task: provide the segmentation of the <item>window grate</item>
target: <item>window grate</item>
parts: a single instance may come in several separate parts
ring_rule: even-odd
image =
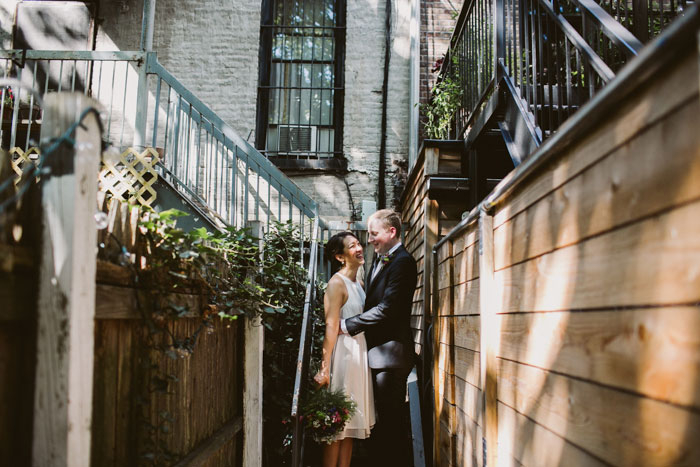
[[[256,131],[256,146],[270,159],[329,159],[342,155],[342,114],[344,90],[343,75],[343,61],[345,41],[345,2],[341,0],[272,0],[263,3],[263,18],[261,26],[261,54]]]

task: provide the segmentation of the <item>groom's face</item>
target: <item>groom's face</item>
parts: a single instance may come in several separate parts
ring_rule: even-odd
[[[373,245],[375,252],[379,254],[386,254],[396,243],[396,229],[392,227],[386,227],[381,221],[374,219],[370,219],[368,226],[369,237],[368,242]]]

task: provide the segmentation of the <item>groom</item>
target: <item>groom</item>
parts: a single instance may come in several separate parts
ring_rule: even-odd
[[[400,216],[392,210],[385,209],[375,212],[368,220],[369,243],[374,246],[375,258],[365,283],[366,299],[363,313],[341,321],[341,330],[353,336],[364,331],[367,343],[369,365],[372,371],[377,421],[371,436],[371,455],[376,465],[411,466],[410,450],[406,443],[407,431],[405,411],[405,399],[407,378],[415,362],[414,344],[410,324],[412,301],[417,281],[417,263],[400,242],[401,224]]]

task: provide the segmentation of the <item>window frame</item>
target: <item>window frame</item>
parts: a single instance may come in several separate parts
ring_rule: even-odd
[[[344,100],[345,90],[344,68],[346,39],[346,0],[334,0],[336,19],[336,24],[333,28],[335,44],[334,50],[333,121],[334,136],[333,140],[334,148],[332,157],[321,157],[317,155],[279,156],[266,154],[266,149],[270,100],[270,85],[272,66],[272,55],[273,35],[276,27],[273,23],[273,11],[275,0],[262,0],[259,56],[255,143],[256,148],[262,153],[280,169],[291,171],[297,170],[302,171],[314,170],[327,171],[339,171],[343,172],[347,170],[347,161],[343,153]],[[288,123],[278,122],[283,125]]]

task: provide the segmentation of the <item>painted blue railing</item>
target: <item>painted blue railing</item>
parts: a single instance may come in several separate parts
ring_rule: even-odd
[[[295,222],[301,226],[303,237],[311,238],[311,219],[318,217],[316,203],[248,142],[242,138],[208,106],[199,99],[159,63],[156,53],[140,51],[70,51],[2,50],[0,56],[5,78],[15,78],[36,89],[41,93],[67,91],[83,92],[102,103],[102,116],[107,142],[121,151],[129,147],[140,149],[149,146],[156,148],[161,158],[159,165],[162,177],[171,183],[181,194],[213,216],[230,225],[244,226],[249,220]],[[0,139],[3,149],[18,147],[27,149],[37,141],[41,119],[41,110],[27,90],[6,88],[0,92]]]

